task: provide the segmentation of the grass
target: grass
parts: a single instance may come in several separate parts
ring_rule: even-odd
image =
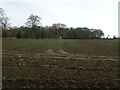
[[[3,40],[3,59],[2,63],[3,79],[3,88],[95,88],[99,89],[108,88],[117,88],[119,87],[118,82],[119,81],[118,76],[118,57],[117,59],[118,51],[118,44],[117,40],[76,40],[54,39],[22,39],[10,38],[6,38],[4,39]],[[49,53],[45,52],[49,49],[53,50],[54,54]],[[59,53],[60,48],[61,49],[68,53],[67,54],[61,53]],[[103,56],[105,57],[100,57]]]
[[[70,53],[80,54],[85,55],[91,55],[108,56],[118,56],[118,41],[116,40],[73,40],[57,39],[16,39],[6,38],[8,39],[3,39],[3,49],[6,50],[12,51],[12,50],[24,52],[37,52],[35,53],[43,52],[49,49],[52,49],[54,51],[59,51],[57,50],[62,49],[67,52]]]

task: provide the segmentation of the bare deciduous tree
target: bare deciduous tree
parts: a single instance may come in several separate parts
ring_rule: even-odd
[[[27,22],[25,24],[28,26],[33,28],[39,25],[40,23],[41,25],[40,20],[41,18],[36,15],[32,14],[31,14],[27,20]]]
[[[27,20],[26,24],[25,22],[26,26],[27,26],[31,28],[32,29],[32,33],[34,38],[37,38],[37,26],[42,23],[40,21],[41,18],[36,15],[32,14],[31,14]]]
[[[5,11],[1,8],[0,9],[0,26],[1,26],[3,30],[7,29],[7,27],[11,24],[7,22],[9,22],[9,18],[5,15]]]

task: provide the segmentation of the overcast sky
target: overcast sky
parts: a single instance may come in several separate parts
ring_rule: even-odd
[[[46,26],[46,25],[50,26],[54,23],[61,23],[65,24],[69,27],[75,27],[73,28],[80,27],[87,27],[91,29],[93,28],[97,29],[101,29],[105,34],[106,37],[109,34],[112,38],[114,34],[115,35],[118,36],[118,1],[120,0],[0,0],[0,7],[4,9],[6,13],[6,15],[10,18],[11,26],[20,26],[25,25],[26,20],[29,16],[29,15],[33,14],[37,15],[42,18],[41,20],[42,26]]]

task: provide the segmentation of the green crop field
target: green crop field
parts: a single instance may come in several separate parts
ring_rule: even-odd
[[[89,55],[92,56],[90,55],[106,56],[118,56],[118,41],[116,40],[74,40],[70,39],[72,40],[58,39],[20,39],[12,38],[14,39],[6,38],[8,39],[3,39],[3,50],[13,51],[28,52],[33,53],[31,52],[36,53],[41,53],[49,49],[51,49],[55,52],[56,52],[61,49],[65,51],[66,52],[73,54]]]
[[[118,72],[118,41],[116,40],[83,40],[61,39],[24,39],[8,38],[4,38],[2,42],[2,56],[3,82],[3,88],[95,88],[100,89],[107,88],[105,89],[114,88],[118,88],[119,86],[118,81],[119,83]]]

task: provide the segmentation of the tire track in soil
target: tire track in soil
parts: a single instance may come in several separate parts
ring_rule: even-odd
[[[58,59],[62,59],[69,60],[67,59],[72,60],[86,60],[90,59],[95,60],[103,60],[114,61],[118,61],[118,57],[116,56],[112,57],[114,56],[108,56],[110,57],[106,56],[88,56],[76,54],[72,54],[68,53],[61,49],[57,52],[52,52],[54,51],[50,49],[42,53],[32,53],[24,52],[20,53],[22,52],[13,51],[9,51],[3,50],[2,56],[3,54],[3,56],[10,55],[15,55],[13,56],[9,56],[12,57],[25,57],[32,58],[30,57],[34,58],[32,57],[37,58],[43,58]]]

